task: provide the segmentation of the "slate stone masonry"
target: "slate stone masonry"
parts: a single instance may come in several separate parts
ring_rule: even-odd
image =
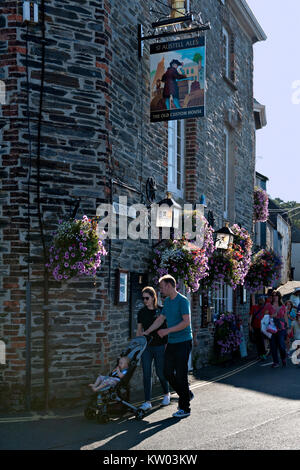
[[[59,218],[68,217],[76,198],[82,197],[77,216],[96,214],[96,208],[103,202],[118,201],[118,196],[127,196],[129,204],[145,202],[145,184],[148,177],[154,177],[158,185],[157,200],[163,197],[167,188],[167,123],[150,124],[149,113],[150,91],[149,62],[149,43],[145,43],[143,58],[139,61],[137,51],[137,24],[149,25],[155,18],[149,14],[152,1],[80,0],[46,0],[46,28],[44,101],[41,140],[41,206],[47,244]],[[1,79],[6,81],[7,104],[0,108],[2,143],[0,151],[2,184],[0,223],[2,231],[0,258],[1,281],[0,292],[1,304],[0,339],[4,338],[7,348],[7,364],[0,366],[1,408],[23,408],[25,403],[26,343],[25,321],[26,309],[26,280],[29,271],[32,290],[32,407],[43,407],[44,375],[43,328],[43,261],[40,230],[38,226],[36,184],[37,123],[40,94],[41,60],[41,25],[29,26],[28,64],[26,60],[26,27],[22,24],[21,5],[15,1],[8,1],[0,9],[0,41]],[[254,169],[254,138],[252,77],[253,57],[251,40],[245,35],[228,9],[218,1],[193,1],[193,9],[202,11],[204,20],[212,21],[212,30],[207,33],[207,73],[206,118],[186,121],[186,138],[185,201],[191,203],[199,202],[201,193],[207,196],[208,209],[213,209],[217,226],[223,222],[222,204],[223,188],[223,127],[230,130],[233,175],[231,222],[237,222],[252,231],[252,200]],[[63,284],[50,280],[49,289],[50,319],[49,323],[50,345],[49,371],[50,385],[50,406],[86,399],[89,394],[87,385],[99,373],[107,373],[129,340],[129,305],[119,306],[114,304],[115,268],[124,268],[132,272],[146,273],[153,241],[115,241],[106,243],[111,253],[106,258],[96,279],[84,279]],[[194,356],[199,367],[207,363],[212,343],[212,332],[207,328],[201,328],[201,313],[197,294],[193,300]],[[225,21],[235,33],[234,42],[235,91],[222,77],[221,31]],[[27,195],[29,171],[29,144],[26,69],[27,63],[29,78],[29,107],[32,148],[30,190],[30,231],[28,239],[28,216]],[[134,380],[135,386],[141,387],[140,370]]]

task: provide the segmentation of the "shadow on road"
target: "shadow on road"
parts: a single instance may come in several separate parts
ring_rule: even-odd
[[[147,439],[165,429],[179,422],[172,417],[171,418],[163,419],[150,424],[145,417],[144,421],[134,422],[134,418],[112,423],[107,425],[107,428],[103,427],[101,429],[101,441],[95,441],[95,439],[86,439],[77,447],[81,450],[114,450],[131,449]]]
[[[217,378],[217,382],[222,384],[250,390],[257,392],[287,399],[296,400],[300,400],[300,368],[292,364],[290,360],[287,361],[287,367],[271,368],[272,360],[269,356],[265,362],[259,361],[251,366],[239,371],[235,373],[236,366],[232,370],[220,367],[217,371],[216,368],[209,368],[200,370],[195,374],[196,380],[207,381],[213,380]]]

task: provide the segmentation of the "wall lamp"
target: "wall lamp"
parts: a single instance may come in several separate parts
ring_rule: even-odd
[[[230,247],[228,246],[233,243],[234,239],[234,234],[230,228],[229,227],[229,223],[226,223],[225,226],[215,232],[216,236],[215,243],[215,248],[217,249],[226,250]]]

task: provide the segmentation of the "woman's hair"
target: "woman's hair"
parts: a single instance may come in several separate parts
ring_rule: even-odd
[[[154,304],[154,308],[157,308],[158,303],[157,300],[157,296],[156,292],[154,288],[150,286],[147,286],[142,289],[142,295],[143,293],[147,293],[153,298]]]
[[[175,288],[176,286],[176,281],[174,277],[170,275],[169,276],[168,274],[163,276],[159,279],[159,283],[163,281],[170,284]]]
[[[292,301],[291,300],[287,300],[285,303],[285,306],[288,306],[288,303],[291,307],[291,309],[294,308],[294,305]]]
[[[273,291],[272,296],[272,297],[274,296],[278,296],[278,303],[281,307],[283,305],[282,298],[282,297],[281,293],[277,291]],[[273,304],[274,300],[272,298],[271,304]]]

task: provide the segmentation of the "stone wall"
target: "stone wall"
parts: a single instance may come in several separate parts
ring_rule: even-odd
[[[139,60],[137,52],[137,24],[149,25],[154,19],[148,11],[153,2],[102,0],[46,1],[45,32],[45,75],[41,137],[40,190],[45,242],[49,242],[59,218],[67,217],[76,198],[82,197],[77,216],[96,214],[96,208],[103,202],[118,201],[119,196],[126,196],[129,204],[145,202],[145,184],[148,177],[154,177],[158,186],[156,201],[164,196],[167,185],[167,127],[165,123],[150,124],[149,115],[150,89],[149,70],[149,43],[145,44],[143,59]],[[43,255],[37,208],[37,144],[42,52],[40,25],[29,27],[28,56],[30,128],[32,139],[30,194],[30,231],[28,235],[28,217],[27,194],[30,163],[28,141],[26,75],[26,32],[16,2],[7,2],[0,9],[1,32],[0,57],[8,90],[9,106],[2,106],[1,115],[3,143],[1,149],[3,185],[1,223],[3,230],[1,250],[1,273],[3,277],[0,293],[2,302],[0,339],[4,337],[7,347],[7,364],[1,367],[1,402],[4,407],[24,407],[26,342],[25,329],[26,301],[26,279],[29,271],[32,291],[32,406],[42,406],[44,398]],[[208,208],[214,211],[217,228],[222,224],[222,181],[223,129],[226,125],[231,133],[231,148],[234,171],[234,220],[251,230],[254,167],[252,89],[252,45],[227,9],[218,1],[193,1],[193,9],[201,9],[204,21],[211,20],[212,28],[207,34],[207,105],[205,119],[186,120],[186,202],[199,202],[200,194],[206,194]],[[100,372],[106,374],[130,339],[129,305],[120,306],[114,305],[115,269],[125,268],[132,272],[146,273],[152,246],[152,240],[113,240],[107,244],[109,253],[96,279],[88,279],[60,284],[49,278],[49,350],[50,407],[72,399],[83,400],[88,396],[87,384]],[[223,79],[221,72],[222,64],[221,33],[224,20],[235,33],[235,89]],[[212,333],[206,328],[201,328],[201,315],[198,298],[193,298],[193,325],[198,344],[193,350],[200,366],[207,364],[212,343]],[[140,371],[134,379],[135,386],[141,387]]]

